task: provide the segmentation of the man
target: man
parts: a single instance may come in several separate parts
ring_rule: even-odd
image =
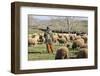
[[[53,53],[53,47],[52,42],[53,44],[52,37],[53,39],[53,34],[50,28],[48,26],[44,35],[46,44],[46,45],[48,53]]]

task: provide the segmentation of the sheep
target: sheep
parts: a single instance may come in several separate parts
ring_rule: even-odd
[[[69,57],[69,49],[66,47],[61,47],[57,50],[56,54],[55,59],[68,59]]]
[[[39,35],[38,44],[41,44],[45,42],[45,37],[44,39],[43,35]]]
[[[85,42],[82,46],[79,47],[81,48],[88,48],[88,46]]]
[[[77,58],[88,58],[88,52],[87,48],[81,48],[78,53],[77,56]]]
[[[64,44],[64,46],[67,42],[65,38],[64,37],[56,39],[58,40],[59,44]]]
[[[85,43],[87,43],[88,39],[87,35],[86,34],[81,37],[83,38]]]
[[[77,39],[81,39],[81,37],[82,36],[78,35],[74,38]]]
[[[67,43],[66,38],[62,35],[64,34],[59,33],[57,37],[57,42],[58,40],[59,44],[64,44],[65,45]]]
[[[74,49],[78,47],[82,47],[84,45],[84,41],[81,37],[80,39],[77,39],[73,41],[72,49]]]
[[[29,46],[32,45],[34,46],[35,45],[38,43],[39,36],[34,34],[30,35],[28,37],[28,44]]]
[[[70,40],[71,41],[75,40],[76,34],[69,34]]]
[[[63,35],[60,33],[58,33],[58,37],[61,38],[62,38]]]
[[[70,38],[69,34],[64,34],[64,36],[66,40],[66,41],[70,42]]]
[[[34,46],[37,42],[32,38],[28,38],[28,44],[29,46],[32,45]]]
[[[54,37],[52,38],[54,43],[56,43],[58,38],[58,35],[56,33],[52,36]]]

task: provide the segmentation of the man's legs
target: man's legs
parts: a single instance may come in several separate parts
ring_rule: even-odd
[[[50,45],[49,44],[45,44],[47,45],[47,50],[49,54],[50,52],[51,48],[50,50]]]
[[[53,53],[53,46],[54,45],[50,44],[50,48],[52,53]]]

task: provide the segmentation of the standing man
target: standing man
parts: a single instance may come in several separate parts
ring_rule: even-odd
[[[53,34],[50,28],[48,26],[44,35],[46,44],[46,45],[48,53],[53,53],[53,44],[52,46],[53,40],[52,41],[53,38]]]

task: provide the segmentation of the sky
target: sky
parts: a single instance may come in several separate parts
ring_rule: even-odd
[[[32,17],[40,20],[50,20],[52,17],[53,19],[55,18],[55,19],[57,18],[60,17],[60,18],[63,17],[63,16],[44,16],[44,15],[32,15]],[[78,16],[76,16],[76,19],[79,19],[79,20],[88,20],[88,17],[78,17]],[[73,16],[71,16],[72,18]],[[68,17],[66,16],[66,17]],[[65,16],[64,16],[65,17]]]

